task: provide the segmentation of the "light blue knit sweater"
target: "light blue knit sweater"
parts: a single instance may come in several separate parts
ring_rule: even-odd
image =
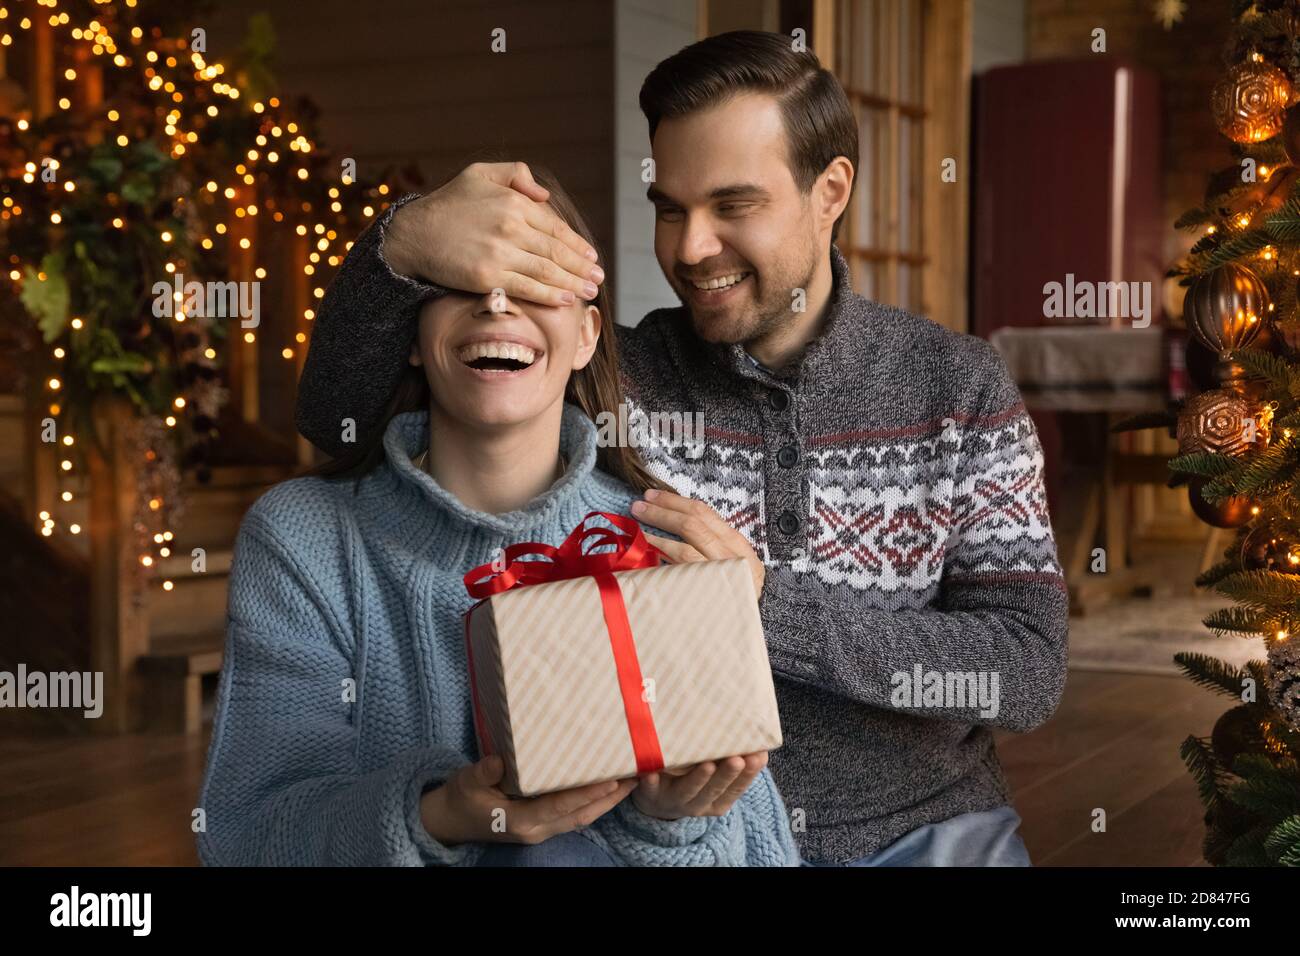
[[[565,405],[560,442],[569,463],[565,475],[525,509],[499,516],[469,510],[410,461],[427,443],[428,412],[410,412],[393,418],[384,437],[385,460],[359,484],[302,477],[271,488],[247,513],[239,531],[230,581],[228,636],[214,727],[200,801],[207,823],[196,842],[205,865],[473,865],[487,844],[441,845],[420,824],[420,794],[476,759],[461,618],[471,602],[461,576],[508,544],[532,539],[557,545],[593,509],[626,514],[633,495],[625,485],[596,469],[596,429],[576,407]],[[663,821],[641,814],[629,796],[583,833],[623,865],[798,865],[785,807],[766,769],[726,816]]]

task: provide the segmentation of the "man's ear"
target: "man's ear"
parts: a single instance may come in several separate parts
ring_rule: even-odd
[[[585,307],[580,324],[577,345],[574,358],[573,370],[583,369],[590,361],[597,345],[602,329],[603,320],[599,309],[595,306],[590,304]]]
[[[846,157],[838,156],[830,162],[815,184],[815,199],[817,209],[825,228],[829,230],[846,208],[850,198],[855,171],[852,164]]]

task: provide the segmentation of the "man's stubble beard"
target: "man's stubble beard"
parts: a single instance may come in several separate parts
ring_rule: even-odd
[[[756,302],[747,309],[742,308],[740,315],[721,326],[717,320],[702,319],[679,292],[679,298],[687,309],[696,335],[703,341],[724,344],[740,344],[746,347],[767,337],[794,318],[793,295],[794,289],[808,290],[816,268],[816,255],[812,252],[808,262],[791,270],[793,277],[784,281],[777,279],[775,283],[760,282],[758,271],[752,277],[759,294]]]

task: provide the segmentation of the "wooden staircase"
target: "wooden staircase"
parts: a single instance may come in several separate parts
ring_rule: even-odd
[[[294,469],[284,465],[226,465],[213,468],[210,482],[201,484],[191,478],[185,482],[186,513],[177,529],[171,556],[161,560],[147,593],[149,650],[138,663],[145,687],[143,723],[152,730],[196,733],[211,716],[217,674],[220,670],[225,639],[227,587],[236,533],[245,512],[270,485],[290,477]],[[202,571],[197,571],[195,549],[202,549]]]
[[[292,476],[299,468],[296,449],[256,425],[234,419],[221,422],[221,451],[204,483],[188,473],[182,485],[186,511],[176,526],[169,556],[160,560],[138,607],[147,635],[144,651],[126,663],[132,673],[119,690],[135,698],[117,730],[197,733],[211,717],[225,641],[227,588],[236,535],[244,513],[269,486]],[[79,523],[83,533],[41,536],[24,449],[32,449],[25,431],[37,426],[21,393],[0,393],[0,571],[0,613],[13,627],[13,638],[0,641],[0,669],[12,670],[21,660],[31,670],[103,670],[93,659],[92,563],[89,504],[84,482],[78,485],[73,502],[60,505],[61,524]],[[0,712],[0,726],[51,726],[75,733],[104,729],[55,709]]]

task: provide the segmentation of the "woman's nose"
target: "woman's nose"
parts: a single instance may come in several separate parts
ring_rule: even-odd
[[[520,314],[519,308],[505,292],[503,288],[496,288],[480,297],[476,309],[475,315],[486,315],[499,314],[516,315]]]

